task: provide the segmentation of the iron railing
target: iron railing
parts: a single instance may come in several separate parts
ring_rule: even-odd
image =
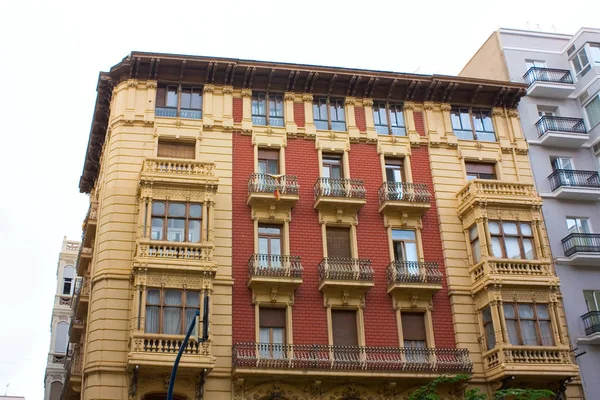
[[[542,116],[535,125],[538,131],[539,137],[542,137],[546,132],[550,131],[566,133],[571,133],[586,134],[587,132],[585,125],[584,120],[580,118],[574,118],[551,116]]]
[[[572,233],[562,239],[562,243],[564,251],[565,256],[568,257],[575,253],[582,252],[587,252],[600,253],[600,234],[586,233]]]
[[[585,330],[586,335],[589,335],[600,332],[600,311],[591,311],[581,316],[582,320],[584,324]]]
[[[285,175],[275,176],[267,174],[255,173],[250,176],[248,183],[248,193],[274,193],[277,191],[281,194],[299,195],[299,184],[296,176],[292,175]]]
[[[371,266],[371,260],[367,259],[349,258],[329,258],[327,257],[322,259],[318,267],[319,275],[319,282],[323,282],[325,280],[343,280],[366,281],[372,281],[374,277],[374,272]]]
[[[301,345],[271,344],[263,343],[238,343],[233,346],[232,360],[234,368],[258,368],[310,370],[350,370],[377,371],[424,372],[459,372],[468,373],[472,371],[472,363],[467,349],[435,348],[365,347],[361,346]]]
[[[315,184],[314,189],[314,195],[315,201],[319,196],[332,197],[339,197],[365,199],[366,197],[366,189],[363,180],[357,179],[329,178],[319,178]]]
[[[548,178],[550,182],[551,188],[553,191],[561,187],[573,187],[596,188],[600,188],[600,178],[597,171],[572,170],[562,169],[556,169]]]
[[[573,84],[573,78],[569,70],[546,68],[536,67],[532,67],[523,75],[524,81],[530,85],[536,82],[561,83]]]
[[[387,282],[389,287],[396,283],[422,283],[441,284],[443,276],[437,263],[433,262],[394,261],[388,265],[386,270],[387,274]]]
[[[418,183],[395,182],[387,181],[382,184],[378,191],[380,204],[386,201],[403,201],[410,202],[429,203],[431,199],[431,195],[426,184]]]
[[[266,277],[279,277],[302,278],[303,268],[301,264],[301,257],[297,256],[276,255],[266,254],[253,254],[248,261],[249,271],[249,277],[259,276]]]

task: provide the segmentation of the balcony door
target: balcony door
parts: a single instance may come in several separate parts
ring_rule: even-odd
[[[419,275],[419,269],[417,263],[419,260],[416,240],[415,231],[407,230],[398,230],[394,229],[392,232],[392,239],[394,259],[397,262],[396,267],[396,273],[400,275]]]
[[[403,345],[406,349],[406,362],[416,362],[420,363],[428,361],[427,352],[421,349],[427,349],[427,342],[425,324],[425,313],[417,313],[401,312],[401,319],[403,338]]]
[[[331,310],[331,315],[332,331],[334,350],[334,360],[336,364],[357,364],[360,360],[360,356],[358,346],[358,335],[357,314],[357,310]]]
[[[347,259],[352,258],[351,252],[350,235],[350,228],[340,228],[326,227],[327,245],[327,255],[329,259],[336,258],[340,258]]]
[[[388,196],[389,200],[401,200],[404,192],[402,182],[405,182],[403,163],[401,159],[385,159],[385,167]]]
[[[553,170],[560,170],[558,178],[560,186],[575,186],[575,177],[572,170],[574,170],[574,166],[571,158],[565,157],[557,157],[551,160],[552,164]]]
[[[259,346],[261,358],[267,358],[282,359],[285,355],[285,339],[286,317],[286,310],[282,308],[260,308],[259,313],[259,323],[260,327],[259,332]]]
[[[258,174],[260,174],[257,179],[258,191],[263,192],[275,192],[277,185],[277,175],[279,175],[279,150],[258,149]]]
[[[281,268],[282,243],[281,226],[275,225],[265,225],[261,224],[258,228],[258,232],[259,268]]]

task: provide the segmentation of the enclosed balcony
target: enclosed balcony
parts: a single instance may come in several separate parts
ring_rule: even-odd
[[[600,234],[586,233],[572,233],[562,239],[562,243],[566,260],[561,260],[569,264],[584,265],[597,265],[600,261]]]
[[[417,183],[395,182],[385,181],[379,189],[379,213],[386,213],[395,211],[400,212],[411,212],[423,215],[430,207],[431,195],[426,184]]]
[[[249,269],[249,277],[247,285],[253,289],[260,287],[288,287],[295,290],[302,282],[303,269],[301,263],[301,258],[298,256],[292,256],[261,254],[253,254],[250,258],[248,263]]]
[[[579,118],[571,118],[552,116],[542,116],[535,125],[538,131],[540,144],[554,147],[573,148],[580,148],[589,138],[583,119]]]
[[[248,193],[247,204],[253,206],[261,204],[268,205],[276,204],[289,207],[293,207],[299,199],[299,186],[296,175],[275,175],[255,173],[250,176],[248,183]]]
[[[361,289],[366,292],[374,285],[374,272],[371,266],[371,260],[367,259],[349,258],[329,258],[325,257],[318,266],[319,278],[319,290],[325,290],[331,288]]]
[[[459,215],[464,215],[473,210],[475,205],[480,204],[485,204],[489,206],[516,207],[525,207],[529,208],[532,204],[541,202],[533,184],[513,182],[507,182],[498,180],[474,179],[468,182],[457,194]]]
[[[387,289],[388,293],[401,292],[408,289],[414,292],[426,292],[432,294],[442,288],[442,274],[437,263],[431,262],[422,262],[394,261],[387,266]]]
[[[162,371],[166,373],[170,373],[176,357],[182,343],[184,339],[183,335],[151,334],[146,333],[134,333],[130,343],[130,351],[128,357],[128,366],[145,366],[150,367],[154,370]],[[190,340],[184,350],[179,366],[179,371],[198,372],[202,371],[203,369],[212,370],[215,364],[215,358],[211,355],[210,344],[206,343],[199,343],[194,340]]]
[[[311,376],[334,376],[343,370],[345,377],[411,377],[427,375],[436,376],[440,374],[469,373],[473,370],[468,349],[424,348],[371,347],[353,346],[335,346],[316,344],[293,345],[256,343],[239,343],[233,346],[233,367],[235,376],[262,374],[266,375]]]
[[[581,316],[585,330],[586,338],[579,338],[578,342],[579,342],[597,345],[600,344],[600,311],[591,311]]]
[[[551,189],[555,198],[561,199],[594,201],[600,199],[600,178],[597,171],[570,170],[566,169],[556,169],[548,178],[550,183]]]
[[[527,95],[537,97],[548,97],[552,98],[565,99],[572,93],[575,88],[573,78],[569,70],[558,69],[537,67],[531,67],[523,76],[525,82],[529,84]]]
[[[362,208],[366,202],[366,189],[363,181],[358,179],[328,178],[319,178],[314,187],[314,208],[320,210],[329,208],[338,209],[347,209],[356,212]]]

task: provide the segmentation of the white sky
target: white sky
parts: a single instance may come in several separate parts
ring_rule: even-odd
[[[5,0],[0,3],[0,116],[0,294],[0,394],[4,394],[6,384],[10,383],[8,394],[25,396],[29,400],[42,399],[44,374],[50,337],[49,328],[55,284],[56,264],[63,236],[79,240],[82,220],[87,209],[87,196],[79,194],[78,187],[92,116],[98,72],[110,68],[133,50],[241,58],[406,72],[456,74],[494,30],[503,27],[574,33],[582,26],[599,27],[600,3],[596,0],[527,2],[510,0],[502,1],[336,1],[213,1],[60,1]]]

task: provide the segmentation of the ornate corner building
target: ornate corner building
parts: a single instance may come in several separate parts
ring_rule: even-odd
[[[81,282],[76,276],[76,260],[80,245],[78,241],[68,240],[65,235],[62,244],[57,265],[56,275],[57,279],[53,305],[51,324],[50,328],[51,337],[44,383],[45,389],[44,400],[59,400],[62,392],[63,386],[67,377],[69,365],[70,348],[68,344],[68,333],[73,321],[72,304]]]
[[[542,201],[534,187],[528,151],[516,109],[527,85],[456,77],[419,75],[164,54],[133,53],[99,77],[98,95],[80,190],[90,194],[90,212],[86,218],[77,271],[89,285],[85,305],[76,309],[71,341],[82,367],[65,382],[64,398],[122,398],[150,400],[164,398],[171,368],[186,328],[207,293],[210,299],[209,340],[205,343],[190,342],[183,355],[175,386],[177,399],[402,399],[417,387],[441,375],[469,374],[469,385],[490,393],[500,387],[543,387],[562,392],[570,399],[579,399],[578,370],[572,359],[561,297],[540,209]],[[450,396],[464,389],[461,385],[443,388]]]

